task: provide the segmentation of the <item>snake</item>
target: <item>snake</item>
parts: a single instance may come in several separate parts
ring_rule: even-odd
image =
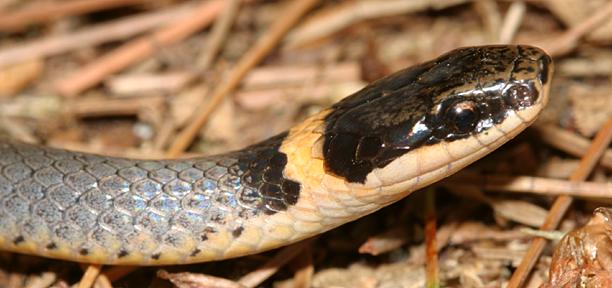
[[[373,212],[458,171],[486,155],[517,135],[535,120],[547,103],[553,67],[551,58],[539,48],[525,45],[490,45],[458,48],[429,61],[399,71],[376,81],[278,135],[240,150],[210,156],[184,159],[149,160],[128,159],[70,151],[25,143],[9,139],[0,139],[0,250],[87,263],[145,266],[205,262],[257,253],[306,239]]]

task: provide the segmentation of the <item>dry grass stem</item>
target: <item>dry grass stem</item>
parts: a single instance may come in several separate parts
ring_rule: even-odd
[[[525,176],[487,175],[482,175],[471,173],[460,173],[447,179],[442,185],[449,186],[459,185],[468,186],[473,186],[488,190],[509,192],[532,193],[546,195],[565,195],[582,198],[604,198],[612,199],[612,183],[586,182],[575,182],[571,181],[537,177]]]
[[[408,234],[405,227],[399,226],[388,230],[382,233],[369,237],[366,242],[361,245],[358,250],[359,253],[374,255],[374,256],[389,252],[394,250],[400,247],[406,243],[409,239]]]
[[[572,132],[549,125],[543,126],[535,126],[539,133],[541,140],[554,147],[572,155],[578,157],[582,157],[587,151],[590,144],[590,140]],[[612,149],[608,147],[603,154],[600,161],[601,165],[609,169],[612,169]]]
[[[324,38],[356,23],[362,21],[386,16],[397,15],[422,11],[430,8],[435,9],[441,9],[468,2],[464,0],[443,0],[439,1],[419,0],[410,1],[396,0],[388,0],[383,2],[377,1],[361,1],[353,3],[349,2],[332,7],[326,10],[321,11],[310,18],[287,37],[286,45],[288,49],[299,47],[322,38]]]
[[[163,279],[167,279],[179,288],[200,287],[230,288],[244,288],[245,286],[230,280],[218,277],[208,275],[192,273],[182,272],[184,273],[170,273],[164,270],[160,270],[157,272],[157,276]]]
[[[78,285],[77,288],[88,288],[92,287],[101,270],[101,266],[99,265],[88,265],[85,272]]]
[[[260,267],[253,271],[245,275],[238,280],[238,282],[245,287],[256,287],[278,271],[279,269],[290,261],[300,253],[307,246],[312,242],[309,240],[305,240],[280,249],[275,256]]]
[[[526,4],[520,0],[516,2],[512,2],[505,16],[499,36],[498,42],[502,44],[507,44],[511,43],[521,24],[526,11]]]
[[[223,1],[217,0],[209,0],[194,9],[190,15],[159,30],[150,35],[137,39],[126,44],[89,64],[73,75],[58,81],[55,86],[56,90],[64,96],[74,96],[89,88],[98,84],[112,74],[122,70],[130,65],[143,60],[149,57],[163,47],[181,40],[198,31],[212,22],[225,5]]]
[[[200,71],[206,71],[222,47],[223,43],[227,38],[233,23],[240,7],[241,0],[228,0],[229,3],[226,6],[224,10],[220,15],[214,25],[210,37],[209,44],[202,51],[197,62],[197,69]]]
[[[559,56],[564,55],[574,50],[578,43],[578,40],[590,32],[597,27],[609,20],[612,13],[612,2],[609,2],[596,11],[592,16],[587,18],[581,23],[573,27],[556,40],[550,42],[542,43],[541,46],[553,56]]]
[[[296,266],[296,271],[293,278],[293,288],[307,288],[311,287],[312,283],[312,279],[314,272],[314,268],[312,256],[312,252],[311,245],[307,245],[302,251],[292,262],[292,266]]]
[[[130,74],[117,76],[110,79],[105,82],[112,94],[125,96],[134,95],[142,96],[153,95],[160,93],[175,93],[180,91],[192,79],[193,75],[192,73],[185,71],[176,71],[172,72],[151,74],[138,74],[134,73]]]
[[[18,30],[22,29],[31,24],[51,21],[57,19],[64,17],[87,13],[100,10],[145,3],[148,1],[144,0],[97,0],[93,1],[89,0],[73,0],[69,1],[42,3],[37,3],[27,8],[17,11],[4,11],[0,10],[0,31],[4,32]]]
[[[124,18],[108,23],[100,24],[77,30],[77,31],[56,35],[52,35],[21,43],[13,47],[8,47],[0,50],[0,67],[32,59],[43,58],[68,52],[73,50],[80,49],[114,41],[122,40],[152,29],[183,18],[190,13],[193,8],[193,4],[187,4],[160,10],[158,10]]]
[[[191,144],[197,133],[206,123],[212,113],[225,97],[235,89],[250,70],[258,64],[277,44],[286,33],[296,24],[298,20],[318,2],[318,0],[303,0],[305,1],[294,0],[285,11],[284,16],[278,19],[270,28],[239,61],[235,66],[231,72],[219,86],[213,91],[209,101],[197,109],[196,115],[190,124],[186,127],[177,135],[176,139],[169,148],[168,153],[170,157],[177,156],[183,152]]]
[[[605,149],[609,146],[612,139],[612,116],[609,120],[603,127],[592,142],[584,157],[582,157],[581,162],[577,170],[571,175],[569,180],[575,182],[585,181],[586,179],[605,151]],[[530,245],[524,258],[513,274],[508,285],[509,288],[521,287],[524,283],[543,250],[547,240],[540,238],[535,238]],[[542,230],[551,230],[556,228],[567,210],[571,204],[573,200],[571,196],[560,196],[554,202],[546,218],[544,224],[539,228]]]

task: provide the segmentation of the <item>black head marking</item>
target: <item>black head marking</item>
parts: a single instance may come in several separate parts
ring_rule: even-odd
[[[373,169],[384,167],[398,157],[421,146],[465,138],[484,131],[505,119],[509,109],[519,110],[531,106],[537,101],[541,86],[547,81],[550,58],[537,48],[522,46],[483,46],[457,49],[428,62],[398,72],[375,82],[333,106],[333,111],[326,116],[323,150],[325,166],[328,171],[351,182],[362,183]]]

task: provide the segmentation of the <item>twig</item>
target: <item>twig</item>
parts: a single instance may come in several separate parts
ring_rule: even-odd
[[[20,11],[0,11],[0,31],[13,31],[22,29],[31,24],[51,21],[57,19],[68,16],[83,14],[90,12],[142,3],[146,3],[146,0],[98,0],[94,1],[90,0],[74,0],[72,1],[56,1],[45,4],[37,3]]]
[[[68,34],[58,35],[54,35],[20,44],[19,45],[0,50],[0,67],[15,63],[18,63],[26,60],[40,58],[55,55],[81,48],[94,46],[103,43],[124,39],[165,24],[182,19],[192,11],[193,5],[189,3],[187,4],[142,14],[82,29]]]
[[[590,144],[589,140],[575,133],[549,125],[543,126],[535,126],[539,133],[539,139],[558,149],[559,149],[573,156],[580,157],[584,156]],[[607,149],[601,158],[600,164],[608,169],[612,169],[612,149]]]
[[[489,39],[494,41],[498,39],[499,31],[501,27],[501,18],[498,5],[496,1],[490,0],[482,0],[480,1],[475,1],[474,3],[475,9],[484,23],[486,28]]]
[[[176,273],[170,273],[165,270],[157,270],[157,276],[163,279],[167,279],[179,288],[184,287],[205,287],[228,288],[244,288],[244,286],[237,283],[233,281],[223,278],[204,274],[192,273],[188,272]]]
[[[565,180],[526,176],[485,175],[481,175],[473,173],[465,173],[461,172],[444,181],[441,185],[448,186],[453,186],[457,185],[464,186],[476,186],[488,190],[492,190],[509,192],[532,193],[546,195],[565,195],[584,198],[605,198],[612,199],[612,183],[586,182],[573,182]]]
[[[171,71],[173,72],[161,73],[148,73],[144,74],[136,73],[130,73],[126,75],[120,75],[105,81],[105,84],[113,94],[120,96],[136,95],[140,96],[149,95],[157,93],[175,93],[187,85],[188,81],[193,77],[193,73],[185,71]]]
[[[137,115],[147,109],[159,109],[164,103],[164,98],[160,95],[156,96],[147,97],[127,98],[85,98],[81,100],[72,101],[67,105],[66,112],[78,117],[91,117]]]
[[[98,288],[113,288],[112,284],[108,277],[107,276],[103,274],[99,274],[95,281],[93,285],[93,287]]]
[[[300,253],[306,246],[310,245],[311,240],[305,240],[283,248],[271,259],[259,268],[245,275],[238,280],[238,283],[246,287],[256,287],[273,275],[283,266]]]
[[[320,1],[318,0],[294,0],[284,12],[284,16],[279,18],[272,26],[239,61],[228,76],[226,81],[216,87],[211,96],[210,101],[199,107],[196,111],[195,118],[184,130],[179,133],[169,149],[168,153],[171,157],[176,156],[183,152],[191,143],[201,128],[205,125],[214,109],[220,104],[225,97],[236,88],[245,75],[265,57],[276,45],[280,40],[299,19],[316,4]]]
[[[526,3],[519,1],[517,2],[512,2],[504,18],[503,24],[500,32],[498,41],[502,44],[506,44],[511,42],[514,36],[518,30],[525,14],[526,8]]]
[[[141,267],[135,266],[111,266],[104,270],[103,273],[111,282],[113,282],[126,276],[127,275],[140,268]]]
[[[379,234],[370,237],[359,247],[358,252],[364,254],[368,254],[376,256],[385,253],[389,252],[398,248],[405,244],[409,239],[408,234],[405,227],[399,226],[390,229]]]
[[[589,17],[579,24],[573,27],[555,40],[540,44],[551,56],[559,56],[570,52],[575,48],[578,43],[578,40],[595,29],[596,27],[609,20],[612,13],[612,2],[609,2],[599,10],[598,8],[596,13]]]
[[[101,268],[101,265],[91,264],[92,265],[88,265],[86,270],[79,283],[77,287],[80,288],[87,288],[92,287],[92,286],[100,272]]]
[[[443,0],[439,1],[421,0],[406,1],[402,0],[387,0],[385,1],[352,1],[322,10],[308,19],[305,23],[294,30],[287,38],[286,47],[291,49],[330,35],[350,26],[354,23],[364,20],[387,16],[396,15],[425,10],[429,8],[439,9],[468,2],[465,0]]]
[[[293,288],[307,288],[311,287],[312,279],[314,272],[314,268],[312,256],[312,251],[309,245],[308,245],[302,249],[302,252],[291,262],[296,266],[297,270],[294,274],[293,281]]]
[[[575,182],[584,181],[588,176],[597,163],[612,139],[612,116],[609,119],[596,136],[578,167],[570,177],[569,180]],[[512,288],[522,287],[527,278],[540,255],[547,241],[542,238],[535,238],[532,242],[520,264],[513,274],[507,287]],[[560,196],[554,202],[540,230],[552,230],[556,228],[560,222],[563,216],[571,204],[574,199],[570,196]]]
[[[240,7],[240,0],[229,0],[228,3],[223,12],[218,18],[213,27],[210,37],[209,43],[203,51],[198,60],[197,67],[198,71],[204,71],[208,69],[215,56],[216,56],[225,40]]]
[[[211,0],[203,3],[197,7],[191,15],[160,29],[150,35],[137,39],[122,46],[103,56],[75,73],[72,77],[68,77],[57,82],[55,86],[56,90],[65,96],[73,96],[87,89],[96,85],[110,75],[119,71],[134,63],[146,59],[161,48],[181,40],[198,31],[211,23],[225,5],[225,2],[220,0]]]
[[[440,287],[439,272],[437,246],[436,236],[437,232],[435,202],[435,194],[434,189],[427,189],[425,196],[425,238],[426,260],[426,287],[431,288],[435,288]]]
[[[612,74],[612,54],[601,54],[586,58],[575,58],[565,59],[557,65],[556,71],[565,76],[574,77],[588,77],[607,76]]]

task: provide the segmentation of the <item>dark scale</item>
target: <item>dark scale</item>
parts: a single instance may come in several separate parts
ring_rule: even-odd
[[[550,63],[550,59],[533,48],[514,46],[510,47],[490,46],[458,49],[433,60],[398,72],[377,81],[334,105],[331,113],[326,116],[323,150],[326,170],[351,182],[363,183],[374,168],[382,168],[410,150],[444,141],[452,141],[465,138],[484,131],[494,125],[502,122],[506,117],[508,110],[531,106],[539,95],[532,83],[521,82],[519,74],[533,72],[532,63],[537,60],[541,70],[545,70]],[[540,76],[541,82],[546,82],[546,70]]]
[[[239,227],[232,231],[232,234],[234,238],[238,238],[242,233],[244,230],[243,226]]]
[[[197,256],[201,251],[202,250],[195,248],[197,249],[195,249],[191,252],[190,256],[193,257]]]
[[[25,240],[23,236],[20,235],[16,237],[13,240],[13,244],[16,245],[17,245],[25,241]]]
[[[130,253],[126,250],[122,249],[117,256],[119,257],[117,258],[122,258],[128,256],[129,254]]]

